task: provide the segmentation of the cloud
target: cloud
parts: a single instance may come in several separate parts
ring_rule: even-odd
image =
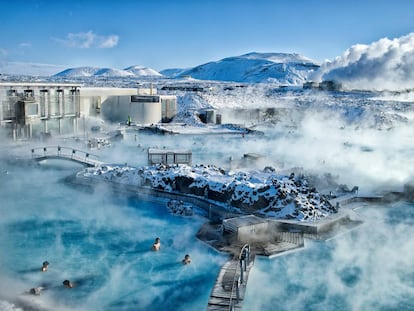
[[[325,62],[321,67],[314,80],[334,80],[342,83],[345,87],[353,89],[386,90],[401,90],[414,87],[414,33],[409,34],[395,39],[383,38],[368,45],[358,44],[353,46],[348,49],[340,56],[331,62]]]
[[[119,36],[113,35],[104,36],[96,34],[92,31],[87,31],[89,32],[68,33],[65,39],[58,38],[54,38],[54,40],[68,47],[85,49],[92,48],[111,48],[117,45],[119,40]]]
[[[23,42],[19,44],[19,47],[25,48],[33,46],[32,45],[32,43],[30,42]]]
[[[102,40],[99,45],[100,48],[111,48],[117,45],[118,43],[119,37],[116,35],[111,35],[105,38],[102,38]]]

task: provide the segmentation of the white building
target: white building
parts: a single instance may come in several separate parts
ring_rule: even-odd
[[[125,123],[130,118],[133,123],[140,124],[150,124],[170,121],[176,115],[176,96],[162,95],[157,95],[153,88],[146,90],[138,90],[134,88],[81,88],[81,84],[63,83],[20,83],[10,82],[8,83],[0,83],[0,127],[5,128],[7,135],[14,138],[12,139],[37,137],[74,133],[82,127],[78,118],[96,117],[110,122]]]
[[[80,101],[79,94],[80,84],[36,83],[0,83],[0,126],[7,129],[7,133],[15,139],[19,137],[28,138],[48,133],[59,134],[70,131],[74,131],[77,127],[77,120],[79,116],[79,107]]]
[[[130,116],[132,122],[136,124],[151,124],[163,122],[168,122],[175,116],[177,103],[176,96],[168,95],[157,95],[153,88],[146,90],[130,88],[81,88],[81,114],[88,116],[101,116],[105,121],[126,123]]]

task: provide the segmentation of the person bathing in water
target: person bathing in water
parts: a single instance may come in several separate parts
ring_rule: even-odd
[[[45,288],[41,286],[33,288],[32,287],[29,291],[29,294],[38,296],[38,295],[42,294],[41,293]]]
[[[44,272],[48,270],[49,263],[48,261],[44,261],[41,268],[41,271]]]
[[[154,244],[153,244],[151,249],[154,251],[159,251],[160,249],[160,238],[157,237],[155,240]]]
[[[74,285],[71,281],[67,280],[64,280],[63,283],[64,287],[69,288],[73,288],[74,286]]]
[[[186,254],[183,260],[182,261],[183,264],[185,265],[191,263],[191,260],[190,255]]]

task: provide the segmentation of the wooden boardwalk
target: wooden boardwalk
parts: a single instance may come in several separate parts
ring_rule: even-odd
[[[253,261],[250,255],[250,247],[246,244],[242,249],[239,258],[231,259],[222,266],[210,295],[209,300],[206,311],[240,310],[242,310],[242,304],[244,297],[249,273],[253,265]],[[247,252],[243,252],[246,248]]]

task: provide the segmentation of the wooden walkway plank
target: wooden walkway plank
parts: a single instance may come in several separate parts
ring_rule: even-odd
[[[242,310],[242,303],[243,301],[249,273],[253,265],[253,260],[249,261],[248,265],[244,267],[247,259],[229,259],[222,267],[219,273],[214,286],[212,289],[206,311],[223,310],[230,311],[230,305],[233,304],[233,310]],[[243,272],[241,271],[240,262],[241,260],[243,263]],[[250,259],[250,248],[247,244],[249,251],[248,255]],[[241,254],[238,258],[242,258]],[[242,274],[243,276],[243,280],[241,280]],[[242,253],[244,248],[243,248],[241,252]]]

